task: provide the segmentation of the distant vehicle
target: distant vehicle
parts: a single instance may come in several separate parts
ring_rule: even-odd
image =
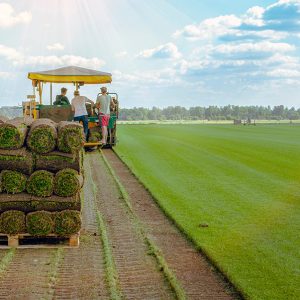
[[[112,82],[112,74],[108,73],[84,68],[74,66],[70,66],[47,71],[37,72],[29,72],[28,77],[32,82],[33,90],[33,94],[27,96],[28,101],[22,103],[24,117],[31,117],[35,119],[42,118],[49,118],[56,122],[63,121],[69,121],[73,120],[73,113],[70,105],[52,105],[52,83],[66,83],[73,84],[76,91],[82,86],[86,84],[106,84]],[[109,147],[115,146],[117,141],[116,130],[117,128],[116,121],[118,117],[119,108],[118,93],[110,93],[116,104],[115,110],[111,114],[111,118],[109,123],[107,145]],[[101,127],[94,107],[87,103],[89,132]],[[50,105],[43,105],[43,88],[46,83],[50,83]],[[85,147],[94,147],[100,145],[100,141],[85,142]],[[36,99],[36,91],[38,94],[38,102]]]

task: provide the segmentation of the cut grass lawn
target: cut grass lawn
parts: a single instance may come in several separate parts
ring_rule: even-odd
[[[270,125],[248,126],[217,125],[123,125],[118,128],[120,143],[114,149],[151,192],[165,211],[194,242],[210,258],[248,299],[300,299],[299,285],[300,269],[300,241],[299,237],[300,219],[300,126],[286,125]]]

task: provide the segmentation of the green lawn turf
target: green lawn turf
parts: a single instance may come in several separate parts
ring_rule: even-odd
[[[300,299],[300,131],[300,126],[282,125],[237,126],[229,125],[122,125],[117,128],[120,142],[114,149],[152,193],[166,212],[226,275],[248,299]],[[209,227],[199,227],[199,224],[208,224]]]

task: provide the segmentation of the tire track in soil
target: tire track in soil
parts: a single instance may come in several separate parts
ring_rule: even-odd
[[[58,269],[54,295],[54,299],[110,299],[105,276],[105,269],[102,252],[103,253],[102,243],[100,239],[94,201],[93,188],[92,183],[85,179],[83,191],[82,227],[79,248],[69,249],[65,249],[64,257]],[[84,166],[85,170],[90,167],[87,162],[88,158],[87,154],[84,159]]]
[[[156,262],[154,258],[148,254],[149,249],[145,243],[144,238],[137,229],[131,215],[129,214],[126,206],[120,198],[120,194],[113,178],[98,151],[88,155],[93,180],[97,187],[97,201],[96,206],[101,213],[107,228],[107,231],[118,276],[120,288],[122,293],[126,299],[142,300],[151,299],[174,299],[174,295],[168,283],[165,279],[162,273],[158,270]]]
[[[164,214],[150,194],[132,173],[129,169],[112,150],[102,150],[103,154],[110,164],[121,183],[129,194],[132,208],[138,218],[145,228],[148,237],[158,246],[168,265],[175,274],[188,299],[227,299],[240,298],[239,294],[234,292],[232,287],[213,271],[213,267],[208,263],[206,258],[201,253],[197,252],[193,246]]]

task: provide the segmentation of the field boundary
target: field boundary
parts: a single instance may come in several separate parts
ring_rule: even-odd
[[[179,231],[187,241],[191,243],[192,247],[201,253],[208,263],[213,269],[213,273],[214,272],[218,275],[240,299],[245,299],[246,296],[240,287],[236,284],[234,284],[230,277],[219,265],[201,246],[197,244],[195,240],[187,234],[183,227],[178,224],[174,218],[164,209],[155,195],[151,191],[133,171],[129,167],[126,163],[113,148],[112,150],[114,153],[125,165],[129,171],[147,191],[151,196],[157,205],[163,213]],[[122,186],[124,190],[126,189]],[[104,158],[105,159],[104,155],[102,154]]]
[[[142,236],[151,253],[155,258],[157,262],[159,268],[163,273],[169,284],[174,292],[178,300],[183,300],[187,299],[184,290],[181,286],[174,272],[170,269],[159,248],[155,244],[148,236],[144,227],[137,216],[134,212],[131,205],[130,201],[130,197],[129,195],[108,161],[102,151],[100,149],[100,153],[107,168],[115,181],[118,188],[126,206],[128,210],[132,216],[137,228]]]

